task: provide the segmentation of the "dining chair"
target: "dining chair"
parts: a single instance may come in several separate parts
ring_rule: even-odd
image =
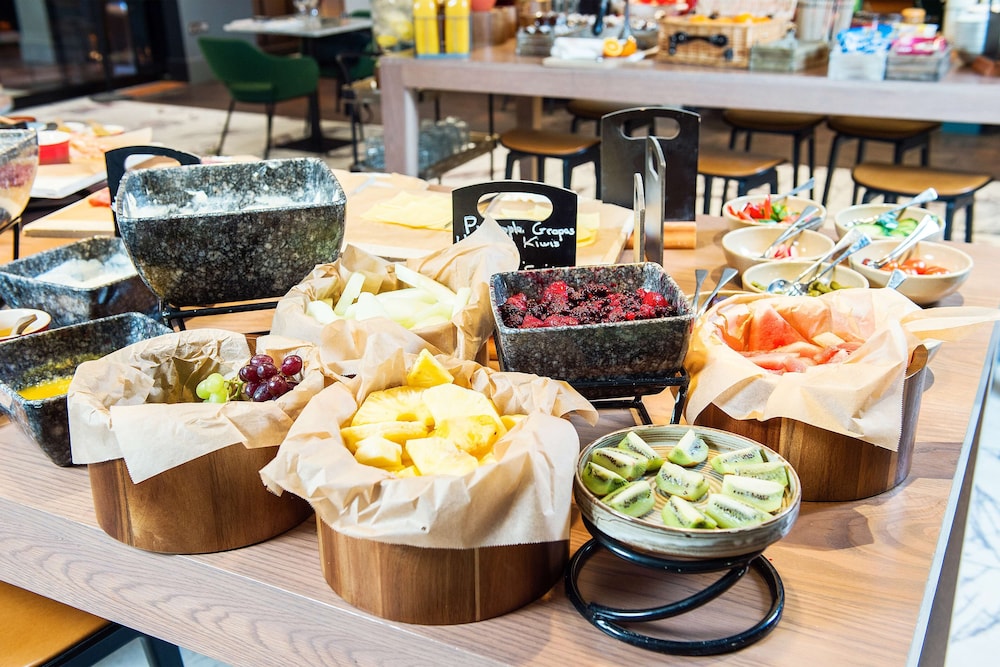
[[[200,49],[213,73],[226,87],[231,98],[216,154],[221,154],[231,118],[236,103],[264,104],[267,116],[267,137],[263,156],[267,160],[272,144],[272,131],[274,111],[277,103],[302,97],[309,97],[312,106],[318,110],[319,68],[314,58],[299,55],[287,56],[278,56],[266,53],[241,39],[202,36],[198,41]]]
[[[137,639],[141,640],[149,667],[183,667],[183,659],[177,647],[164,641],[7,583],[0,580],[0,664],[13,667],[88,667],[110,656],[124,646]]]

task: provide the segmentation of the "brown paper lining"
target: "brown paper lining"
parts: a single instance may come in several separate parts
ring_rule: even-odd
[[[568,540],[573,477],[580,444],[575,428],[563,416],[574,412],[593,424],[597,419],[596,409],[566,383],[527,374],[498,372],[471,362],[441,355],[437,357],[455,376],[457,384],[475,389],[492,398],[502,414],[526,414],[530,415],[500,439],[493,448],[498,462],[484,465],[465,477],[439,475],[398,479],[386,471],[357,463],[341,439],[339,427],[347,424],[360,403],[371,391],[404,384],[406,371],[414,356],[386,337],[370,340],[355,378],[346,378],[316,395],[293,425],[274,460],[260,472],[265,484],[274,492],[290,491],[309,501],[321,520],[345,535],[395,544],[455,549]]]
[[[691,424],[711,402],[735,419],[766,420],[777,417],[790,418],[895,451],[898,446],[902,422],[902,396],[905,371],[914,348],[922,344],[931,346],[968,335],[970,326],[1000,319],[1000,310],[974,307],[949,307],[922,309],[892,289],[849,289],[809,298],[751,294],[734,296],[713,307],[696,323],[685,364],[692,379],[684,418]],[[771,305],[809,339],[823,331],[866,341],[845,362],[810,367],[804,372],[778,375],[762,369],[724,343],[720,333],[726,319],[734,319]]]

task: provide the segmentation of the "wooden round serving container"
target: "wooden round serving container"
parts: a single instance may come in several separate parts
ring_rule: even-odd
[[[320,556],[324,577],[332,589],[346,601],[354,606],[380,617],[399,622],[430,625],[460,624],[485,620],[513,611],[540,598],[562,578],[569,556],[569,541],[463,549],[425,548],[384,543],[347,536],[335,530],[317,517]]]
[[[902,428],[898,447],[895,452],[855,438],[835,433],[789,418],[773,418],[765,421],[734,419],[711,403],[696,419],[694,423],[736,433],[765,444],[775,450],[793,466],[800,478],[803,501],[848,501],[870,497],[894,488],[906,478],[910,470],[928,354],[926,347],[918,346],[913,354],[907,369],[904,383]]]
[[[249,449],[239,443],[213,452],[165,471],[139,483],[133,483],[122,458],[88,465],[94,503],[99,526],[111,537],[135,547],[154,552],[178,554],[210,553],[243,547],[270,539],[298,525],[312,514],[311,505],[290,492],[277,496],[268,491],[258,473],[277,453],[277,447]]]

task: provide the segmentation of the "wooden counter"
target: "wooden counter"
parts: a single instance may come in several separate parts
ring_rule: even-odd
[[[614,665],[665,662],[670,659],[604,636],[575,611],[560,582],[542,599],[518,611],[490,620],[461,626],[414,626],[384,621],[348,606],[327,586],[321,574],[315,528],[311,520],[269,542],[225,553],[191,556],[162,555],[133,549],[106,536],[96,524],[86,469],[56,467],[11,424],[0,425],[4,462],[0,471],[0,579],[157,636],[233,665],[433,664],[437,665],[558,664]],[[767,665],[902,665],[918,657],[956,511],[982,403],[986,374],[984,360],[992,359],[996,342],[990,326],[982,326],[963,341],[944,345],[933,360],[920,416],[912,473],[902,485],[875,498],[843,503],[805,503],[790,534],[764,552],[783,579],[786,596],[784,614],[774,631],[756,644],[724,656],[683,659],[686,664]],[[639,607],[677,598],[692,582],[676,575],[663,578],[631,568],[613,556],[601,553],[590,562],[582,582],[586,593],[610,602],[617,590]],[[661,623],[686,639],[728,635],[751,626],[764,612],[763,588],[751,574],[728,593],[692,614]],[[722,268],[721,219],[701,220],[698,250],[667,251],[664,264],[684,289],[692,290],[694,267],[711,269],[710,287]],[[970,281],[946,303],[997,307],[1000,297],[988,267],[1000,261],[1000,248],[961,245],[977,262]],[[629,412],[603,410],[597,429],[579,425],[582,443],[632,422]],[[672,402],[662,395],[645,400],[657,423],[668,422]],[[235,315],[234,330],[259,331],[261,322],[245,320],[271,313]],[[577,519],[570,538],[575,552],[589,537]],[[189,320],[189,327],[221,323],[216,317]]]
[[[517,56],[513,39],[505,44],[473,50],[469,59],[417,59],[409,57],[385,57],[380,60],[380,79],[387,172],[417,174],[417,92],[422,89],[518,96],[518,124],[537,127],[543,98],[586,98],[622,103],[719,108],[735,107],[752,110],[855,115],[963,123],[1000,124],[1000,79],[976,75],[970,68],[955,68],[938,82],[889,80],[885,81],[834,80],[826,77],[826,69],[799,73],[753,72],[743,69],[696,66],[659,62],[650,65],[612,68],[544,66],[540,57]]]

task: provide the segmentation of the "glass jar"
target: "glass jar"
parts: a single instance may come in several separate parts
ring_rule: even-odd
[[[371,0],[371,9],[373,26],[372,31],[376,42],[383,51],[402,51],[414,49],[414,23],[413,4],[412,0]]]

